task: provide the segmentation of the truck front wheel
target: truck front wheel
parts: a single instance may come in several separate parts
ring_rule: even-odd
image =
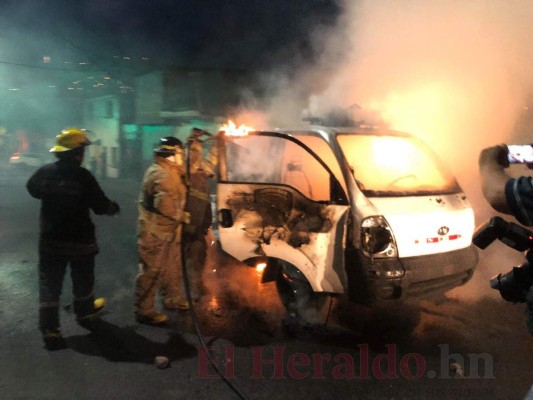
[[[307,322],[317,322],[321,320],[320,315],[328,297],[326,294],[318,293],[314,292],[311,286],[302,273],[293,266],[286,264],[282,266],[276,279],[276,287],[282,303],[286,309],[289,317],[301,319]]]

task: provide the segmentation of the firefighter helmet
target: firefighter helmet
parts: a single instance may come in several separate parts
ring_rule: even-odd
[[[159,146],[154,149],[154,153],[160,154],[166,156],[175,155],[178,149],[183,149],[183,145],[180,140],[172,136],[168,136],[160,139]]]
[[[60,131],[60,132],[56,137],[56,144],[49,151],[55,153],[70,151],[80,147],[86,146],[91,144],[90,140],[87,138],[85,129],[72,128],[68,128]]]

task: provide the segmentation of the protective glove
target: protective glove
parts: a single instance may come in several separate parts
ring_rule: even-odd
[[[194,138],[198,139],[203,136],[212,136],[210,133],[202,129],[198,128],[193,128],[191,131],[189,138]]]
[[[176,214],[175,219],[177,222],[182,223],[189,224],[190,222],[190,213],[182,210],[178,210]]]

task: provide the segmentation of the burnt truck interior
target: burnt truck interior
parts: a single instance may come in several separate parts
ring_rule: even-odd
[[[324,292],[322,288],[311,286],[304,274],[289,261],[291,257],[315,259],[305,264],[314,269],[319,264],[323,274],[327,274],[335,262],[334,269],[343,268],[344,262],[344,227],[349,203],[345,190],[329,166],[306,145],[292,137],[275,132],[251,132],[247,136],[227,138],[220,153],[218,184],[232,188],[230,192],[219,191],[216,197],[224,199],[226,207],[219,207],[217,213],[218,224],[221,229],[237,228],[231,243],[223,243],[223,249],[250,266],[267,261],[267,266],[262,275],[262,282],[275,281],[281,300],[289,312],[297,313],[297,309],[318,307],[314,305]],[[326,233],[327,237],[323,244],[317,245],[316,233]],[[335,216],[330,206],[342,206],[342,212]],[[250,246],[247,251],[241,252],[231,249],[236,245],[242,247]],[[300,256],[291,256],[291,252],[297,252]],[[334,240],[335,235],[339,235],[341,240]]]

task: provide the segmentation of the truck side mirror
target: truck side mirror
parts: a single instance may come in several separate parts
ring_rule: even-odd
[[[228,228],[232,226],[233,226],[233,220],[232,213],[230,209],[220,209],[218,212],[218,221],[220,225],[224,228]]]

